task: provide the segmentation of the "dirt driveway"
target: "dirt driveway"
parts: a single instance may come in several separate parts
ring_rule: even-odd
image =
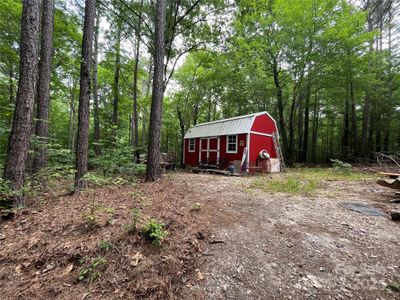
[[[204,251],[203,262],[200,273],[205,279],[185,290],[186,299],[198,294],[207,299],[400,299],[400,294],[394,290],[399,287],[400,277],[400,225],[390,220],[388,216],[372,217],[348,210],[339,204],[343,201],[364,202],[384,210],[389,208],[383,191],[371,180],[347,182],[333,181],[324,183],[324,187],[312,196],[304,196],[265,192],[252,187],[253,178],[238,178],[213,175],[178,174],[176,179],[189,183],[195,197],[204,207],[202,213],[210,214],[212,220],[209,226],[213,243],[208,244]]]

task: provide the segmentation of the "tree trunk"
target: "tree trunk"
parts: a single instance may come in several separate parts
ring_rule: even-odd
[[[313,111],[313,119],[312,136],[312,140],[311,161],[313,162],[317,162],[317,152],[318,132],[319,119],[318,106],[318,93],[316,90],[314,98],[315,96]]]
[[[134,162],[139,163],[140,154],[138,149],[139,145],[138,117],[138,69],[139,65],[140,45],[140,38],[141,18],[142,14],[141,13],[143,4],[143,0],[142,0],[140,6],[140,12],[138,18],[138,22],[136,34],[136,42],[134,63],[133,82],[133,104],[132,127],[133,131],[132,133],[133,145],[135,149]]]
[[[113,95],[113,103],[112,126],[112,137],[114,140],[115,146],[116,144],[117,139],[118,119],[118,115],[119,93],[119,86],[120,64],[120,57],[121,33],[122,27],[121,23],[117,20],[117,32],[115,50],[115,70],[114,74]]]
[[[70,101],[69,120],[69,129],[68,148],[72,151],[75,147],[75,120],[75,92],[74,94],[75,88],[75,79],[73,78],[71,79],[70,96]]]
[[[183,160],[184,154],[184,143],[185,127],[184,122],[180,108],[177,105],[177,112],[180,128],[180,164],[182,165],[184,164]]]
[[[154,47],[155,51],[154,56],[154,73],[153,84],[152,101],[150,119],[149,139],[147,164],[146,181],[154,181],[161,177],[160,158],[160,140],[162,120],[162,110],[164,87],[164,74],[165,40],[166,18],[166,0],[157,0],[156,5],[155,28],[155,34]]]
[[[15,103],[14,88],[14,84],[13,79],[14,75],[13,68],[14,67],[10,66],[9,75],[9,101],[10,105],[11,105]],[[7,122],[10,128],[12,125],[12,117],[8,117],[8,122]]]
[[[193,120],[193,125],[197,125],[198,118],[199,108],[199,101],[197,100],[194,105]]]
[[[304,120],[304,130],[303,135],[302,154],[301,161],[303,162],[307,162],[308,143],[309,127],[309,109],[311,93],[311,85],[310,82],[307,86],[307,89],[305,97],[305,101]]]
[[[302,94],[301,96],[298,103],[297,112],[298,110],[297,116],[298,114],[297,121],[297,130],[298,144],[297,142],[298,148],[298,156],[297,158],[299,162],[302,162],[303,154],[302,155],[303,135],[303,124],[304,110],[303,103],[304,97]]]
[[[353,83],[352,74],[350,76],[350,87],[349,85],[350,90],[351,108],[352,119],[351,121],[352,125],[353,143],[353,153],[356,158],[359,154],[359,149],[358,134],[357,119],[356,106]]]
[[[132,127],[132,137],[133,141],[132,145],[134,146],[135,150],[134,161],[138,163],[139,161],[139,149],[138,151],[139,143],[138,118],[138,71],[139,59],[140,39],[138,35],[136,37],[136,44],[134,64],[133,81],[133,104]]]
[[[273,57],[272,69],[273,73],[274,83],[276,88],[277,98],[278,113],[279,119],[279,123],[280,135],[282,139],[285,156],[288,157],[288,143],[285,124],[284,115],[283,97],[282,88],[280,84],[279,73],[278,68],[278,64],[275,57]]]
[[[10,181],[11,188],[19,194],[15,196],[15,205],[18,206],[24,205],[24,198],[20,193],[24,184],[25,170],[25,165],[28,150],[32,124],[37,75],[38,57],[38,48],[41,1],[35,0],[25,0],[23,3],[23,8],[21,24],[20,66],[20,74],[11,134],[9,138],[8,148],[4,171],[4,179]]]
[[[98,41],[99,37],[100,17],[99,4],[97,7],[97,12],[95,29],[94,38],[94,46],[93,69],[93,78],[92,82],[93,86],[93,94],[94,116],[94,150],[96,156],[100,156],[102,152],[101,150],[100,137],[100,127],[99,110],[98,87]]]
[[[146,128],[147,123],[147,119],[148,113],[146,108],[142,106],[142,132],[141,143],[143,148],[147,143],[146,138],[148,135],[147,126]],[[147,100],[150,96],[150,93],[152,84],[152,80],[153,62],[153,58],[154,57],[150,56],[148,71],[148,76],[146,84],[146,90],[145,97]]]
[[[78,190],[87,186],[86,182],[83,178],[87,171],[88,155],[89,118],[90,90],[90,62],[92,55],[92,49],[94,26],[96,0],[85,0],[85,16],[83,33],[82,48],[80,72],[80,89],[79,98],[78,121],[77,139],[76,148],[76,164],[75,185],[75,189]]]
[[[350,91],[349,86],[350,88],[349,70],[347,70],[351,67],[349,65],[350,61],[348,56],[348,62],[346,74],[346,80],[345,85],[346,93],[345,91],[344,112],[343,126],[342,147],[342,159],[346,161],[349,159],[349,148],[350,126]]]
[[[47,155],[48,133],[48,118],[50,94],[51,70],[53,46],[54,11],[54,4],[53,0],[43,0],[42,11],[42,16],[41,20],[42,24],[41,41],[41,48],[39,68],[38,96],[36,118],[37,118],[36,123],[35,135],[39,140],[39,145],[35,150],[35,156],[33,162],[33,173],[37,173],[43,168],[47,168]]]
[[[366,92],[363,108],[362,126],[361,139],[360,144],[361,142],[361,155],[365,158],[367,155],[369,151],[368,146],[368,132],[370,128],[370,120],[371,116],[370,116],[371,94],[371,89],[368,85]],[[369,16],[368,19],[368,32],[372,32],[373,28],[373,26],[371,16]],[[368,62],[368,72],[370,72],[372,68],[372,62],[371,57]],[[372,53],[373,51],[373,43],[372,39],[369,43],[369,52]]]

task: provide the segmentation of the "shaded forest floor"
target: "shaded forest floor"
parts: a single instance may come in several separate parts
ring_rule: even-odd
[[[228,177],[177,172],[165,175],[163,179],[155,183],[132,183],[99,188],[69,197],[63,188],[70,183],[60,180],[58,189],[31,199],[27,209],[18,213],[14,219],[0,222],[0,294],[2,299],[144,299],[330,299],[395,299],[399,297],[400,269],[400,225],[390,220],[388,216],[370,217],[347,209],[339,204],[343,201],[363,202],[387,212],[396,205],[388,202],[392,193],[376,185],[373,177],[357,173],[339,175],[325,169],[314,172],[292,172],[260,177]],[[151,218],[164,222],[169,235],[160,247],[153,245],[138,233],[128,232],[133,223],[132,209],[135,209],[139,229]]]

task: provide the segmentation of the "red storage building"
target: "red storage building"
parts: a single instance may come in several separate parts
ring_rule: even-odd
[[[184,139],[184,164],[187,166],[217,166],[221,169],[225,169],[231,164],[236,165],[236,169],[240,165],[241,171],[246,172],[251,171],[252,167],[256,167],[264,160],[273,161],[280,171],[279,158],[277,152],[279,152],[279,136],[276,123],[269,113],[265,112],[257,113],[238,117],[199,124],[190,128],[187,132]]]

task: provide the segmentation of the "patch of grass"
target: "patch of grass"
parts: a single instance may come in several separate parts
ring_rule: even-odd
[[[300,169],[288,169],[286,173],[278,174],[272,178],[262,177],[257,178],[252,182],[251,187],[260,189],[264,191],[286,193],[294,195],[313,195],[318,189],[322,187],[324,181],[354,181],[374,178],[374,174],[368,174],[335,168],[302,168]]]
[[[258,188],[265,191],[285,193],[297,195],[295,194],[304,194],[309,195],[313,193],[317,190],[318,186],[318,182],[314,180],[301,180],[297,178],[291,177],[286,177],[282,178],[273,178],[275,179],[259,178],[252,182],[252,187]]]
[[[304,168],[300,169],[289,169],[287,173],[288,176],[295,176],[301,179],[313,179],[321,181],[325,180],[326,181],[354,181],[374,178],[375,176],[374,174],[370,174],[354,171],[348,169],[342,168]]]

